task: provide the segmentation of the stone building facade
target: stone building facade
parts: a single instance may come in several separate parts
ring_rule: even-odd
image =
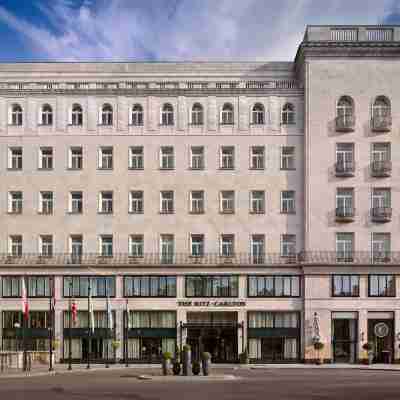
[[[294,62],[170,63],[24,63],[0,64],[0,216],[1,333],[3,350],[21,350],[24,323],[25,344],[31,351],[46,351],[49,346],[49,328],[53,327],[57,359],[78,361],[114,359],[135,362],[157,362],[162,352],[179,350],[185,343],[191,344],[195,357],[209,350],[215,362],[237,362],[240,353],[247,351],[252,362],[309,362],[320,356],[331,362],[357,362],[364,358],[363,343],[371,342],[377,362],[393,362],[399,359],[400,288],[397,198],[399,161],[395,150],[398,142],[397,73],[400,51],[400,28],[389,26],[308,26]],[[22,280],[27,288],[30,310],[29,321],[23,322],[21,313]],[[73,322],[68,318],[72,302],[78,310]],[[318,355],[312,346],[317,340],[325,347]],[[54,312],[49,312],[52,292],[55,298]],[[94,318],[87,318],[91,302]]]

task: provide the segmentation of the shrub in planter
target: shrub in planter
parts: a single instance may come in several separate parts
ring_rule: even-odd
[[[193,361],[192,366],[192,373],[197,376],[198,374],[199,376],[200,370],[201,370],[199,361],[195,361],[197,360]]]
[[[320,357],[320,351],[324,348],[324,344],[321,342],[318,341],[313,344],[314,348],[318,353],[318,359],[317,357],[316,362],[319,366],[320,365],[322,364],[322,361]]]
[[[203,352],[201,356],[202,362],[202,367],[204,377],[209,375],[209,370],[211,358],[211,354],[208,352]]]
[[[173,374],[175,375],[179,375],[181,371],[181,366],[179,362],[177,361],[176,360],[173,364]]]
[[[240,352],[239,358],[239,362],[242,364],[247,364],[249,363],[249,359],[247,349],[245,349],[241,354]]]
[[[162,355],[162,371],[164,376],[168,375],[170,367],[170,362],[172,355],[170,352],[164,352]]]
[[[373,345],[371,343],[367,342],[363,344],[362,348],[367,352],[368,356],[367,362],[369,365],[372,364],[374,356],[373,347]]]

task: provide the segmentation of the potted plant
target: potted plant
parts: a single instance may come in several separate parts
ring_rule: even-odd
[[[362,348],[367,352],[368,358],[368,365],[371,365],[373,361],[374,356],[373,347],[371,343],[367,342],[363,344]]]
[[[164,352],[162,355],[162,371],[164,376],[168,375],[169,374],[170,366],[170,361],[172,357],[172,354],[169,352]]]
[[[192,364],[192,373],[197,376],[198,375],[200,374],[201,368],[200,366],[200,362],[196,360],[194,360]]]
[[[202,367],[204,377],[209,375],[209,369],[211,358],[211,354],[208,352],[203,352],[202,355]]]
[[[181,365],[180,363],[176,358],[173,363],[173,367],[172,370],[174,375],[179,375],[181,370]]]
[[[182,361],[183,365],[183,375],[187,376],[190,375],[191,355],[191,347],[187,344],[183,346],[183,357]]]
[[[60,344],[60,340],[58,339],[54,339],[52,343],[53,350],[57,350],[59,348]]]
[[[112,340],[111,342],[111,346],[113,350],[114,362],[115,364],[116,362],[116,352],[118,348],[119,348],[121,344],[119,340]]]
[[[239,360],[240,364],[247,364],[249,363],[249,359],[247,349],[245,348],[243,352],[239,354]]]
[[[324,344],[322,342],[318,341],[317,340],[314,344],[314,348],[317,352],[318,356],[316,359],[316,363],[317,365],[321,365],[322,363],[322,359],[320,357],[320,351],[324,348]]]

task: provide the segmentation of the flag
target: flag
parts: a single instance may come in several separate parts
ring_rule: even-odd
[[[92,332],[93,334],[94,332],[94,315],[92,299],[91,294],[89,289],[89,326]]]
[[[73,325],[76,325],[77,315],[78,310],[77,309],[77,305],[74,299],[73,298],[71,305],[71,311],[70,309],[72,316],[72,321]]]
[[[22,312],[25,319],[27,320],[29,315],[29,306],[28,302],[26,289],[25,282],[25,277],[21,277],[21,289],[22,307]]]
[[[106,300],[107,314],[107,327],[110,329],[114,328],[113,327],[113,320],[112,309],[109,296],[108,295]]]

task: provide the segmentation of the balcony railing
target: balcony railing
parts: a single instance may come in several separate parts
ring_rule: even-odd
[[[298,254],[298,260],[301,265],[319,265],[321,266],[326,265],[345,264],[368,265],[372,265],[377,263],[381,264],[400,265],[400,252],[382,252],[358,251],[341,252],[329,251],[312,251]]]
[[[384,161],[373,161],[371,165],[371,175],[374,177],[387,177],[391,176],[392,166],[392,165],[391,161],[386,160]]]
[[[371,215],[372,221],[377,222],[388,222],[391,220],[392,216],[392,208],[386,207],[373,207],[371,210]]]
[[[391,130],[392,120],[391,115],[381,116],[376,115],[372,117],[371,125],[371,129],[376,132],[388,132]]]
[[[354,131],[355,125],[355,115],[342,115],[336,117],[336,131],[341,132],[349,132]]]
[[[339,222],[350,222],[354,220],[355,216],[355,209],[352,207],[338,207],[340,208],[336,208],[336,214],[335,212],[336,218],[336,220]]]
[[[355,163],[352,161],[348,161],[346,162],[339,162],[335,164],[335,168],[336,176],[339,177],[349,177],[354,176],[355,168]]]

